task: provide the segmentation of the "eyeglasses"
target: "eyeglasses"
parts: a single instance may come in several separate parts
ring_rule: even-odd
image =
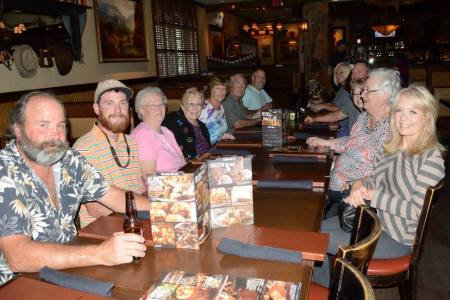
[[[166,105],[163,103],[159,104],[146,104],[141,106],[146,106],[150,108],[152,110],[156,110],[165,109]]]
[[[361,94],[370,94],[370,93],[382,91],[383,90],[370,90],[367,88],[362,88],[361,90]]]
[[[351,94],[352,98],[354,96],[359,96],[362,94],[360,93],[354,93],[352,90]]]

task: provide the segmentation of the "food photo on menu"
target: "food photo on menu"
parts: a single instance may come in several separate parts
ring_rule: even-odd
[[[208,161],[208,173],[210,197],[210,207],[212,223],[213,228],[227,227],[234,224],[253,224],[254,220],[253,207],[253,195],[252,176],[251,157],[234,156],[230,157],[223,157]]]
[[[162,173],[151,176],[147,178],[148,188],[148,193],[150,200],[150,216],[154,247],[169,247],[199,249],[199,245],[204,241],[211,231],[209,205],[209,195],[207,181],[207,167],[204,165],[197,169],[195,173],[186,173],[182,172],[170,173]]]
[[[249,278],[235,277],[227,275],[208,275],[204,273],[193,274],[182,271],[169,271],[146,292],[139,300],[154,300],[158,299],[163,300],[189,299],[218,300],[246,299],[277,300],[292,300],[299,299],[301,288],[301,283],[297,283],[273,280],[269,280],[256,278]]]

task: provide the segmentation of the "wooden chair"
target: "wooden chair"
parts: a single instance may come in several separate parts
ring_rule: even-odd
[[[364,275],[346,259],[340,258],[336,258],[332,274],[330,289],[324,288],[317,290],[312,286],[321,286],[319,285],[312,285],[309,292],[308,299],[324,299],[333,300],[337,299],[356,300],[376,300],[370,283]],[[312,293],[316,294],[312,298]]]
[[[416,299],[416,277],[418,265],[420,261],[422,253],[424,240],[429,226],[429,222],[435,203],[444,184],[444,178],[435,187],[429,187],[425,196],[423,207],[420,216],[412,252],[410,255],[391,259],[374,259],[369,262],[367,276],[373,287],[381,287],[379,288],[398,286],[400,294],[401,300],[410,299]]]
[[[356,211],[354,223],[354,228],[350,240],[350,244],[346,246],[340,245],[335,259],[344,259],[350,262],[357,270],[363,274],[365,274],[368,268],[368,264],[372,257],[382,231],[382,227],[379,219],[375,213],[367,206],[359,206]],[[329,289],[318,284],[311,283],[308,298],[310,300],[323,299],[327,299],[331,293]],[[354,300],[359,298],[350,298]]]
[[[352,263],[342,258],[336,258],[332,278],[328,299],[331,300],[337,299],[360,300],[375,300],[374,293],[369,281],[367,279]]]

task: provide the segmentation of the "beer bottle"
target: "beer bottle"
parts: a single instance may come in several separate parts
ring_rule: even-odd
[[[135,233],[141,235],[143,235],[143,224],[139,218],[138,219],[137,212],[133,192],[129,191],[128,190],[125,194],[126,207],[125,212],[125,216],[123,224],[123,229],[125,233]]]

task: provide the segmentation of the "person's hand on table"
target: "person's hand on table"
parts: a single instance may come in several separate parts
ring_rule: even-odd
[[[235,140],[235,138],[232,134],[228,133],[225,133],[222,137],[222,139],[227,140]]]
[[[334,142],[332,139],[324,139],[316,137],[311,137],[306,140],[306,142],[307,144],[314,147],[331,147]]]
[[[306,116],[304,120],[304,122],[310,124],[310,123],[314,123],[315,122],[314,117],[310,116]]]
[[[103,265],[111,266],[120,264],[129,263],[133,261],[133,257],[145,257],[146,247],[144,244],[145,240],[141,235],[130,233],[116,232],[107,240],[98,245],[98,249],[96,253]]]

